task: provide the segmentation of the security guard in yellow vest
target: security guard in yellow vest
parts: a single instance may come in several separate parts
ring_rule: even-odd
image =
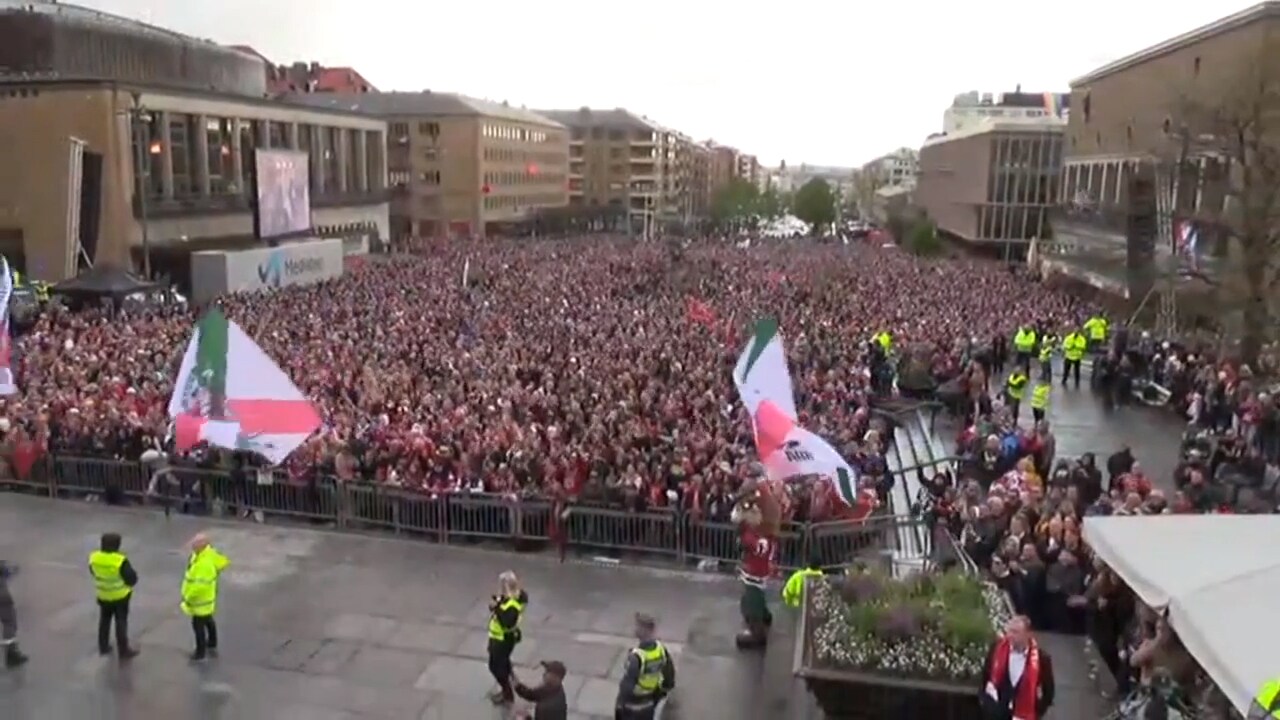
[[[655,639],[656,622],[652,616],[637,613],[635,633],[638,643],[629,653],[620,684],[615,709],[615,720],[654,720],[658,705],[675,687],[675,665],[666,648]]]
[[[514,701],[514,692],[512,684],[512,652],[521,639],[520,621],[529,599],[514,572],[506,571],[499,576],[500,592],[492,597],[489,607],[491,614],[488,624],[488,669],[500,688],[489,696],[495,704],[507,704]]]
[[[1012,418],[1016,421],[1018,417],[1020,408],[1020,404],[1024,396],[1025,388],[1029,381],[1027,374],[1023,370],[1015,368],[1007,380],[1006,384],[1005,393],[1006,403],[1010,410]]]
[[[789,576],[782,590],[782,598],[785,605],[792,608],[799,608],[803,599],[805,583],[808,577],[820,577],[824,574],[821,569],[821,563],[815,558],[811,558],[805,568],[797,570]]]
[[[1247,716],[1247,720],[1280,720],[1280,676],[1264,682],[1254,697]]]
[[[218,636],[215,618],[218,580],[222,571],[229,565],[229,560],[212,546],[205,535],[199,533],[190,542],[192,551],[184,577],[181,590],[183,612],[191,618],[196,647],[191,655],[193,661],[203,661],[208,654],[217,654]]]
[[[1017,356],[1017,361],[1023,371],[1029,373],[1037,342],[1037,336],[1035,330],[1029,326],[1022,326],[1014,336],[1014,345]]]
[[[1038,359],[1040,367],[1040,380],[1044,382],[1052,382],[1052,362],[1054,353],[1058,343],[1057,339],[1052,333],[1045,333],[1040,337],[1039,342]]]
[[[1094,352],[1099,351],[1106,343],[1109,328],[1109,324],[1105,316],[1099,314],[1091,317],[1084,323],[1083,330],[1088,337],[1089,345],[1089,349]]]
[[[879,344],[886,354],[891,352],[893,343],[892,334],[887,331],[882,331],[873,336],[872,340],[878,344]]]
[[[1088,342],[1085,335],[1078,330],[1074,329],[1066,335],[1062,343],[1062,350],[1064,359],[1063,366],[1062,383],[1065,387],[1070,376],[1074,375],[1075,386],[1078,388],[1080,384],[1080,364],[1088,348]]]
[[[1050,399],[1052,385],[1050,381],[1043,381],[1038,383],[1034,386],[1030,403],[1034,421],[1038,423],[1045,419]]]
[[[125,554],[120,552],[122,540],[118,533],[104,533],[100,539],[100,549],[91,553],[88,558],[88,566],[94,582],[96,598],[99,606],[98,641],[99,654],[105,656],[111,654],[110,631],[114,620],[116,641],[120,659],[127,660],[137,655],[137,651],[131,648],[128,637],[128,620],[130,601],[134,588],[138,582],[138,576]]]

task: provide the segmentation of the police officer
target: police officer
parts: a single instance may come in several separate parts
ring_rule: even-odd
[[[192,551],[181,587],[181,610],[190,617],[195,641],[195,648],[190,657],[192,661],[202,661],[210,653],[216,655],[218,648],[218,634],[215,619],[218,580],[222,571],[229,565],[228,559],[216,550],[205,535],[199,533],[190,542]]]
[[[1019,328],[1014,337],[1014,343],[1018,364],[1024,373],[1029,373],[1037,341],[1036,331],[1029,325],[1024,325]]]
[[[637,614],[635,632],[638,643],[629,653],[619,688],[615,712],[615,720],[654,720],[658,706],[675,687],[675,666],[666,648],[655,639],[656,622],[653,617],[645,614]]]
[[[0,646],[4,646],[4,663],[6,668],[16,668],[26,663],[29,658],[20,651],[17,639],[17,620],[15,604],[12,596],[9,590],[8,583],[16,572],[16,567],[7,565],[4,561],[0,561]]]
[[[792,608],[799,608],[803,598],[805,584],[808,577],[821,577],[823,573],[820,560],[816,557],[811,557],[805,567],[797,570],[789,576],[782,590],[782,598],[785,605]]]
[[[1052,382],[1052,362],[1057,340],[1052,334],[1047,332],[1041,334],[1038,356],[1040,368],[1040,380],[1043,382]]]
[[[1005,391],[1006,403],[1010,410],[1011,416],[1016,423],[1019,415],[1020,404],[1024,396],[1025,388],[1029,381],[1027,374],[1020,368],[1015,368],[1007,379]]]
[[[520,621],[528,602],[527,594],[521,587],[515,572],[507,571],[499,575],[500,593],[492,596],[489,608],[491,614],[488,624],[488,669],[500,687],[489,698],[496,704],[508,704],[514,701],[514,692],[512,684],[512,653],[521,639]]]
[[[96,598],[99,606],[98,647],[100,655],[109,655],[112,651],[109,639],[113,620],[120,660],[127,660],[137,655],[137,651],[131,648],[128,638],[128,616],[132,592],[138,581],[138,576],[125,554],[120,552],[122,540],[118,533],[104,533],[100,540],[100,549],[91,553],[88,558],[88,567],[94,582]]]

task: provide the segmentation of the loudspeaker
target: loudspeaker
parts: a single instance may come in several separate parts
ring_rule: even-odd
[[[1139,303],[1152,288],[1156,275],[1155,251],[1158,232],[1158,218],[1157,187],[1151,167],[1141,168],[1130,176],[1128,191],[1128,208],[1126,227],[1126,266],[1130,298]]]

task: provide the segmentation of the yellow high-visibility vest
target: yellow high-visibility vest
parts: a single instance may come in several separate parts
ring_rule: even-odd
[[[130,596],[132,590],[125,582],[121,574],[121,569],[127,558],[123,553],[95,551],[89,555],[88,562],[95,586],[96,598],[103,602],[114,602],[122,600]]]
[[[1015,346],[1018,352],[1023,353],[1029,353],[1033,351],[1036,343],[1036,333],[1032,330],[1023,329],[1018,331],[1015,336],[1014,341]]]
[[[1066,360],[1077,362],[1081,360],[1087,349],[1087,341],[1084,335],[1074,331],[1066,336],[1062,344],[1064,356]]]
[[[800,607],[806,578],[813,576],[823,576],[822,570],[804,568],[794,572],[787,580],[782,590],[782,597],[785,605],[794,608]]]
[[[1024,389],[1028,381],[1027,376],[1019,371],[1009,377],[1006,388],[1010,398],[1016,401],[1020,401],[1023,397]]]
[[[1264,683],[1253,698],[1246,720],[1273,720],[1280,719],[1280,678],[1275,678]]]
[[[633,693],[637,697],[643,697],[654,694],[661,689],[663,681],[663,671],[667,661],[667,652],[661,643],[656,643],[655,647],[649,650],[645,650],[638,647],[633,648],[631,652],[639,658],[641,665],[640,672]]]
[[[513,633],[519,629],[519,625],[522,618],[524,606],[519,600],[512,598],[508,598],[498,607],[498,611],[502,611],[514,608],[517,610],[517,618],[515,626],[509,630],[503,627],[498,620],[496,611],[491,617],[488,626],[488,635],[490,639],[501,641],[506,641],[508,633]]]
[[[193,617],[209,617],[216,613],[217,587],[218,577],[230,562],[210,545],[190,557],[187,570],[182,583],[181,592],[182,600],[181,607],[184,613]]]
[[[1051,387],[1048,383],[1041,383],[1034,387],[1030,404],[1033,409],[1043,410],[1047,408],[1050,399]]]

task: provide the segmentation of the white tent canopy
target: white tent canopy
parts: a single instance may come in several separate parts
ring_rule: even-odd
[[[1150,606],[1168,611],[1168,621],[1187,649],[1242,714],[1247,714],[1252,697],[1263,682],[1280,673],[1280,627],[1275,620],[1280,601],[1280,515],[1163,515],[1146,517],[1088,517],[1083,528],[1085,542]]]

